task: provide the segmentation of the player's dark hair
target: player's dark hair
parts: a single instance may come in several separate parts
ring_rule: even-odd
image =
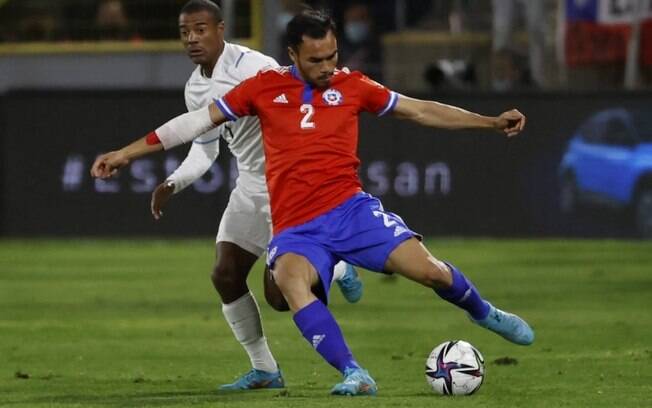
[[[205,11],[209,12],[214,18],[217,23],[223,21],[223,16],[221,8],[215,3],[209,0],[189,0],[182,8],[179,14],[190,14]]]
[[[294,16],[287,26],[286,33],[288,45],[296,51],[303,40],[304,35],[310,38],[317,39],[325,38],[329,31],[336,32],[336,26],[334,21],[326,12],[313,9],[307,9]]]

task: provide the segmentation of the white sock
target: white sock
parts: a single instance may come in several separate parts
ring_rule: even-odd
[[[346,266],[347,264],[343,261],[339,261],[334,267],[332,283],[333,282],[342,278],[346,270]]]
[[[251,292],[249,292],[240,298],[231,303],[222,305],[222,311],[235,336],[247,353],[250,359],[252,366],[256,369],[268,372],[274,372],[278,371],[278,366],[269,348],[263,332],[261,318],[258,306]]]

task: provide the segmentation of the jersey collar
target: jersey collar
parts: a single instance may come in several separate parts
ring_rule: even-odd
[[[290,68],[290,72],[293,77],[298,80],[304,84],[304,88],[302,94],[302,104],[310,104],[312,100],[313,87],[301,77],[296,66],[292,65]]]

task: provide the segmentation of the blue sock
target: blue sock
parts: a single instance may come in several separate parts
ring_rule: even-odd
[[[345,368],[358,368],[359,366],[355,360],[343,337],[342,333],[337,323],[332,315],[325,305],[319,300],[316,300],[299,310],[293,317],[295,323],[305,338],[326,361],[341,372],[344,373]]]
[[[437,294],[445,300],[467,311],[474,320],[481,320],[487,317],[490,309],[488,303],[482,299],[478,291],[468,279],[454,266],[445,262],[451,272],[453,280],[451,287],[444,289],[434,289]]]

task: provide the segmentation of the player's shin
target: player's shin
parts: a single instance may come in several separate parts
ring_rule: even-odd
[[[343,335],[336,321],[326,306],[320,300],[316,300],[299,310],[293,317],[295,323],[305,338],[320,355],[330,364],[342,373],[348,368],[359,368],[359,367],[343,337]]]
[[[478,291],[468,279],[463,275],[461,271],[451,264],[446,262],[452,276],[452,285],[447,288],[435,288],[434,291],[443,299],[467,311],[474,320],[481,320],[487,317],[490,307],[488,303],[482,299]]]
[[[249,357],[253,368],[264,371],[273,373],[278,371],[277,363],[272,355],[263,332],[260,314],[258,306],[250,291],[233,302],[227,304],[223,304],[222,311],[236,338],[246,351]]]

